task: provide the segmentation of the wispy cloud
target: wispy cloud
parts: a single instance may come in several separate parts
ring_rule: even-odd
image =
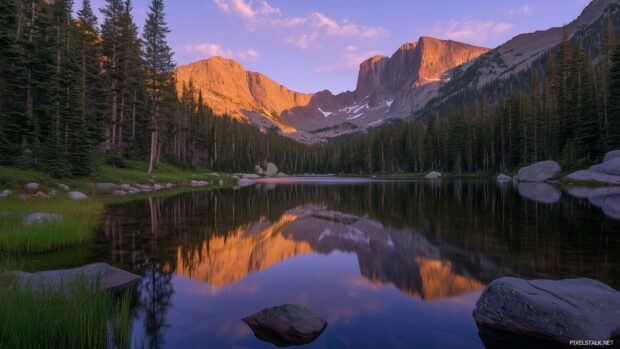
[[[301,49],[305,49],[315,45],[322,39],[339,39],[346,38],[360,40],[373,40],[390,35],[382,26],[370,26],[354,23],[348,19],[336,20],[323,13],[314,11],[304,16],[285,17],[279,8],[273,6],[264,0],[259,1],[253,0],[213,0],[216,5],[223,11],[240,17],[253,29],[260,26],[264,26],[271,29],[286,27],[287,29],[282,37],[285,42],[291,43]]]
[[[202,43],[185,44],[184,51],[191,54],[194,54],[201,57],[206,57],[219,56],[229,58],[238,59],[244,61],[255,61],[261,56],[255,49],[239,50],[233,50],[229,48],[224,48],[221,44],[204,42]]]
[[[516,9],[512,9],[509,11],[509,15],[513,16],[517,15],[522,16],[528,16],[532,14],[532,8],[527,4],[525,4]]]
[[[467,43],[482,45],[488,45],[507,34],[513,27],[512,24],[504,22],[488,21],[479,21],[470,19],[466,19],[462,21],[452,20],[446,23],[439,23],[435,26],[434,35],[444,39],[450,39]]]

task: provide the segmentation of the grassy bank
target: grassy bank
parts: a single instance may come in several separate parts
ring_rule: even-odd
[[[129,348],[131,332],[131,292],[126,293],[119,299],[114,299],[103,290],[92,291],[85,280],[80,280],[63,291],[53,289],[39,290],[24,289],[15,285],[0,287],[0,348]]]
[[[35,252],[61,248],[84,241],[89,237],[97,221],[98,213],[102,211],[104,205],[97,200],[72,201],[67,198],[21,200],[15,196],[0,200],[0,250],[8,252]]]

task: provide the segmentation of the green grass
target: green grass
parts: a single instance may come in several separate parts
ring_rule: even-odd
[[[13,284],[9,286],[0,287],[0,348],[103,348],[129,348],[131,332],[131,292],[126,292],[120,299],[115,299],[97,286],[93,291],[86,280],[78,280],[65,290],[48,289],[34,290]]]
[[[102,211],[104,205],[96,200],[74,201],[65,198],[43,199],[33,199],[24,201],[14,196],[9,198],[0,199],[0,251],[13,253],[20,252],[39,252],[57,249],[82,242],[89,238],[97,221],[98,213]],[[62,221],[49,221],[28,225],[24,223],[25,218],[31,213],[40,213],[55,214],[62,217]]]

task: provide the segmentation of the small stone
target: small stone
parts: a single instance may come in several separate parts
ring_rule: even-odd
[[[46,199],[50,197],[46,194],[40,191],[38,191],[34,196],[38,198]]]
[[[225,183],[225,181],[221,179],[219,181],[218,179],[218,184],[219,186],[223,186]]]
[[[512,177],[502,174],[501,174],[497,176],[496,180],[499,182],[508,182],[512,180]]]
[[[69,191],[70,189],[71,188],[67,185],[61,183],[57,185],[58,188],[63,191]]]
[[[275,177],[278,173],[279,171],[276,165],[272,163],[267,163],[267,165],[264,174],[268,177]]]
[[[38,183],[29,183],[25,185],[25,189],[30,192],[34,192],[33,193],[39,190],[40,186]]]
[[[434,180],[435,179],[440,179],[442,176],[442,174],[436,171],[432,171],[426,175],[425,178],[428,179]]]
[[[88,199],[88,196],[83,193],[79,192],[70,192],[69,194],[68,192],[68,197],[72,200],[84,200]]]
[[[115,196],[124,196],[128,194],[125,191],[121,190],[116,190],[112,192],[112,195]]]
[[[0,193],[0,198],[5,198],[11,195],[12,195],[12,191],[8,189],[5,190],[1,192]]]
[[[256,184],[256,181],[252,179],[245,178],[241,178],[237,183],[237,185],[241,187],[248,186]]]

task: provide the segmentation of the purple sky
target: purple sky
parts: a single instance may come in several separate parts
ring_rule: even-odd
[[[339,92],[355,88],[358,66],[361,61],[375,54],[390,55],[404,43],[414,41],[423,34],[488,47],[495,47],[517,34],[566,24],[578,16],[590,0],[481,0],[477,1],[447,0],[421,1],[413,0],[175,0],[167,0],[166,5],[167,20],[172,31],[168,40],[175,53],[175,62],[180,65],[215,55],[236,59],[249,70],[261,72],[289,88],[304,92],[313,92],[324,89]],[[135,20],[139,26],[143,24],[150,0],[133,0]],[[93,7],[99,8],[103,6],[105,0],[92,0]],[[81,6],[81,0],[76,0],[76,8]]]

